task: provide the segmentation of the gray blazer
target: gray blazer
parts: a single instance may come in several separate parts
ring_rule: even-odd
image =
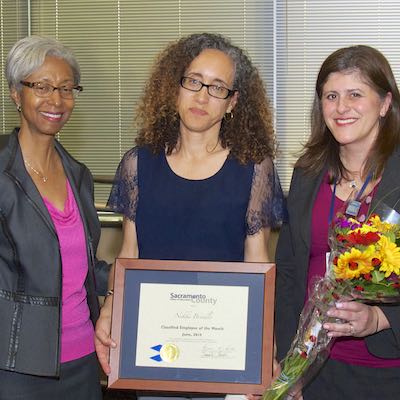
[[[9,139],[9,135],[1,134],[0,135],[0,149],[5,146]]]
[[[276,332],[278,356],[279,361],[285,356],[295,335],[301,311],[304,303],[310,254],[312,208],[321,183],[327,171],[324,171],[315,177],[307,175],[300,169],[295,169],[292,179],[287,205],[288,211],[288,219],[282,226],[276,252],[277,276],[276,301]],[[376,356],[384,358],[400,358],[400,306],[396,305],[381,306],[392,328],[367,337],[366,341],[369,351]],[[377,192],[373,200],[372,207],[381,200],[400,213],[400,149],[397,149],[388,160]]]
[[[60,355],[61,295],[62,280],[61,261],[58,238],[51,218],[39,192],[25,169],[16,129],[4,147],[0,149],[0,319],[0,369],[42,376],[55,376],[59,375]],[[94,256],[100,236],[100,226],[93,200],[93,181],[89,170],[82,164],[73,159],[57,141],[56,146],[75,197],[81,216],[84,228],[89,269],[85,284],[92,321],[95,322],[99,313],[98,302],[95,290],[94,265],[95,261]]]

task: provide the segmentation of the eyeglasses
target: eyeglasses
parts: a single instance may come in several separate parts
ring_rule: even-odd
[[[216,98],[221,99],[226,99],[234,94],[237,90],[232,90],[220,85],[208,85],[196,79],[188,77],[182,77],[180,83],[181,86],[186,89],[195,92],[199,92],[205,86],[209,95]]]
[[[35,95],[39,97],[45,98],[50,96],[55,90],[59,91],[61,97],[65,99],[75,99],[78,95],[84,88],[81,86],[63,86],[57,87],[45,82],[34,82],[20,81],[21,84],[25,86],[33,89]]]

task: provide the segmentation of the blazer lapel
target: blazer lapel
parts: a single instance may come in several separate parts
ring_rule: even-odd
[[[383,173],[382,178],[377,191],[376,195],[372,202],[371,209],[372,213],[374,209],[379,203],[383,203],[390,207],[395,209],[400,213],[400,151],[398,148],[388,160]]]
[[[323,178],[326,172],[324,172],[315,177],[307,175],[303,175],[302,184],[299,188],[299,195],[297,196],[299,204],[296,208],[299,213],[296,217],[297,221],[298,219],[300,235],[307,249],[310,247],[312,223],[312,213],[315,200],[321,184]]]
[[[13,134],[10,138],[9,147],[10,145],[11,154],[10,161],[5,171],[5,173],[9,175],[27,197],[33,207],[41,216],[52,233],[56,235],[55,228],[47,209],[41,196],[35,185],[26,170],[16,134]]]

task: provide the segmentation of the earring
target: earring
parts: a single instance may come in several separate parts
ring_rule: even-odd
[[[16,108],[18,112],[21,112],[21,105],[17,104],[19,105],[16,105]]]
[[[231,112],[233,111],[228,111],[230,112],[226,112],[224,116],[224,119],[228,121],[228,120],[232,120],[234,117],[233,113]]]

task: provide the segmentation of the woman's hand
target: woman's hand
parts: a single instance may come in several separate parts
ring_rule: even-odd
[[[354,337],[364,337],[375,333],[381,330],[389,327],[388,321],[382,311],[377,306],[371,306],[353,301],[348,302],[338,302],[335,307],[331,308],[328,312],[329,316],[343,320],[346,322],[336,323],[330,322],[324,324],[324,328],[328,330],[328,336],[333,337],[353,336]]]
[[[98,359],[101,366],[105,374],[110,375],[111,369],[109,363],[109,351],[110,347],[115,348],[116,344],[113,340],[110,335],[111,331],[111,301],[106,301],[110,298],[107,298],[101,310],[100,316],[96,324],[95,333],[95,346]]]
[[[105,374],[109,375],[111,371],[109,363],[109,355],[110,347],[114,349],[117,345],[110,335],[111,333],[111,317],[113,296],[107,296],[101,309],[100,316],[96,324],[95,335],[95,346],[98,359],[101,366]],[[121,249],[118,256],[120,258],[138,258],[138,249],[135,223],[130,220],[126,217],[123,218],[123,240]],[[114,288],[114,278],[115,264],[113,264],[109,273],[109,281],[108,288]]]

